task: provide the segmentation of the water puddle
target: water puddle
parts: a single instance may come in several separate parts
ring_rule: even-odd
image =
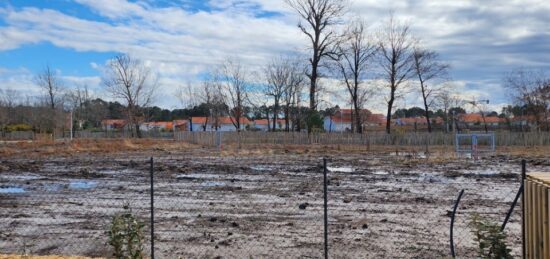
[[[0,189],[0,193],[9,194],[16,194],[25,193],[25,190],[23,188],[17,187],[1,187]]]
[[[351,173],[355,171],[354,168],[350,167],[327,167],[328,170],[332,172],[338,172],[347,173]]]
[[[427,158],[427,156],[425,152],[392,152],[391,151],[390,156],[396,156],[409,158],[416,159],[423,159]]]
[[[385,171],[374,171],[376,172],[372,172],[372,174],[377,175],[389,175],[389,172]]]
[[[178,174],[177,176],[176,174],[176,179],[181,180],[190,180],[209,179],[215,179],[220,178],[220,176],[215,174]]]
[[[69,188],[72,189],[91,189],[96,187],[97,185],[97,183],[92,181],[73,181],[69,183]]]
[[[265,166],[261,165],[257,165],[255,166],[251,166],[250,169],[256,171],[269,171],[273,170],[273,166]]]
[[[16,180],[38,180],[43,178],[43,177],[36,175],[32,175],[33,174],[29,175],[22,175],[8,176],[5,178]]]
[[[482,176],[485,176],[486,177],[498,175],[500,173],[493,170],[488,169],[486,170],[480,170],[474,173],[477,175],[480,176],[484,177]]]
[[[227,185],[223,182],[204,182],[206,183],[202,183],[201,186],[208,187],[216,187],[225,186]]]

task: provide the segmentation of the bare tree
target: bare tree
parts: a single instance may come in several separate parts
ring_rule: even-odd
[[[76,128],[81,128],[81,122],[87,121],[91,120],[89,118],[90,113],[99,111],[91,111],[89,106],[92,98],[89,90],[87,85],[76,86],[76,89],[69,90],[66,95],[66,99],[70,102],[70,109],[73,114],[73,121],[79,122],[73,126],[78,127]]]
[[[516,103],[522,106],[525,111],[525,114],[533,116],[538,127],[540,128],[542,124],[546,124],[546,130],[550,130],[550,126],[548,122],[550,103],[550,78],[546,76],[544,72],[540,71],[524,69],[518,69],[505,76],[504,81],[505,87],[509,89],[509,92]]]
[[[354,119],[352,126],[352,131],[359,133],[363,133],[363,122],[365,118],[361,113],[364,103],[372,91],[366,87],[365,81],[370,63],[376,53],[378,48],[377,44],[373,44],[366,34],[366,27],[364,21],[356,20],[350,24],[344,35],[344,39],[338,46],[338,54],[336,59],[336,65],[339,76],[343,78],[343,81],[350,95],[351,102],[353,107],[353,111],[352,115]]]
[[[322,60],[332,55],[334,43],[338,41],[338,37],[332,29],[332,27],[340,22],[340,19],[345,12],[348,4],[348,0],[284,0],[288,5],[297,12],[300,17],[305,21],[305,24],[301,23],[298,26],[303,33],[307,36],[311,44],[312,53],[309,62],[311,67],[306,76],[310,79],[309,96],[310,100],[309,107],[312,111],[317,108],[316,96],[318,89],[318,78],[320,77],[319,68]]]
[[[225,100],[224,102],[229,106],[229,112],[231,120],[237,131],[242,130],[242,120],[245,116],[245,105],[248,101],[249,88],[249,84],[247,81],[247,72],[238,60],[232,59],[227,59],[221,66],[218,72],[218,81],[221,85],[222,92]]]
[[[103,77],[103,83],[107,90],[114,98],[122,101],[125,106],[129,124],[132,125],[138,138],[141,138],[141,133],[139,127],[140,120],[143,115],[141,108],[145,107],[151,104],[158,85],[149,68],[143,65],[141,61],[126,54],[115,56],[111,61],[109,61],[105,69]]]
[[[304,70],[305,72],[305,67],[297,58],[289,62],[290,67],[288,81],[287,86],[283,94],[284,109],[285,123],[285,131],[291,131],[290,125],[292,120],[293,128],[300,125],[299,117],[301,101],[301,97],[306,80]]]
[[[432,133],[432,128],[429,111],[435,100],[437,92],[441,90],[444,84],[430,84],[433,80],[440,78],[444,78],[447,74],[449,67],[449,65],[439,61],[438,53],[423,48],[419,46],[414,46],[413,58],[414,74],[418,77],[425,110],[425,114],[428,130],[428,132]]]
[[[8,104],[9,98],[7,98],[7,93],[4,92],[4,90],[0,89],[0,132],[4,132],[6,126],[9,122],[9,106]]]
[[[219,126],[219,118],[227,113],[227,106],[225,103],[224,97],[222,93],[222,86],[218,76],[214,74],[207,80],[203,82],[201,90],[198,93],[198,99],[204,104],[205,104],[208,110],[208,115],[202,126],[202,130],[206,131],[210,119],[212,120],[211,123],[216,131]]]
[[[60,113],[55,110],[60,107],[61,98],[63,94],[63,87],[60,79],[56,72],[50,68],[48,64],[41,72],[37,74],[35,79],[36,83],[41,89],[44,93],[45,101],[45,105],[50,108],[47,115],[42,118],[46,124],[46,128],[50,128],[53,133],[55,138],[56,131],[58,123]]]
[[[11,123],[16,121],[18,119],[23,119],[16,112],[16,107],[20,100],[19,91],[9,88],[4,90],[0,89],[0,131],[2,131],[5,126]]]
[[[282,57],[272,60],[264,69],[264,73],[266,84],[265,94],[273,99],[273,116],[272,130],[275,131],[276,129],[277,121],[280,110],[281,100],[289,89],[290,85],[289,83],[291,75],[291,70],[292,68],[289,60]]]
[[[191,108],[199,104],[198,101],[196,88],[195,90],[191,82],[189,82],[185,85],[181,85],[183,86],[178,87],[174,93],[174,95],[178,100],[179,101],[182,108]]]
[[[63,90],[62,84],[56,72],[51,69],[48,64],[36,77],[36,82],[39,87],[43,90],[48,100],[48,104],[51,109],[55,111],[55,109]]]
[[[392,14],[389,20],[379,33],[380,64],[384,75],[383,77],[390,91],[387,101],[387,110],[386,133],[391,134],[391,121],[392,109],[397,96],[398,92],[402,85],[406,83],[413,73],[414,69],[412,62],[413,58],[412,51],[414,44],[414,40],[411,34],[409,25],[403,24],[396,20]]]

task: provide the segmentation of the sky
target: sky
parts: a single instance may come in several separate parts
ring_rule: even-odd
[[[127,53],[139,59],[152,68],[158,76],[161,90],[157,96],[155,105],[171,109],[181,106],[174,95],[178,88],[190,84],[197,85],[207,72],[228,58],[237,58],[252,71],[260,71],[263,65],[278,56],[296,54],[308,55],[307,40],[297,27],[300,18],[281,0],[38,0],[0,0],[0,89],[16,89],[21,95],[32,96],[40,94],[32,78],[47,65],[55,69],[68,88],[85,85],[91,88],[96,96],[108,99],[101,84],[101,69],[109,59],[120,53]],[[414,34],[427,47],[438,52],[441,59],[451,65],[449,79],[454,91],[464,99],[490,99],[489,109],[498,110],[511,100],[502,84],[504,75],[517,68],[550,69],[550,1],[544,0],[352,0],[347,18],[361,16],[373,33],[393,12],[397,18],[411,25]],[[346,105],[345,93],[342,87],[327,81],[331,93],[323,97],[326,105]],[[420,97],[412,91],[397,102],[397,108],[420,105]],[[366,107],[376,111],[384,111],[385,98],[381,95],[370,99]]]

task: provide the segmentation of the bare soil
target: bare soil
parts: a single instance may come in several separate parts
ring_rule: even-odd
[[[110,143],[95,142],[85,143],[11,144],[0,148],[4,155],[0,160],[0,254],[19,254],[106,257],[111,255],[106,233],[113,215],[121,212],[125,203],[145,222],[145,252],[149,255],[150,207],[149,157],[154,157],[155,246],[157,258],[321,258],[323,254],[323,156],[328,158],[328,224],[329,255],[334,258],[440,258],[450,255],[449,242],[450,210],[460,190],[466,191],[458,210],[454,236],[457,254],[461,257],[475,257],[475,245],[468,223],[472,214],[476,213],[501,224],[519,187],[521,155],[525,152],[518,149],[498,152],[477,161],[456,157],[451,153],[436,149],[429,155],[412,148],[396,153],[393,147],[368,152],[360,148],[332,147],[287,147],[214,150],[171,142],[146,142],[114,141]],[[521,245],[520,210],[518,206],[506,228],[513,253],[519,256]],[[550,164],[542,151],[529,159],[529,171],[550,171]]]

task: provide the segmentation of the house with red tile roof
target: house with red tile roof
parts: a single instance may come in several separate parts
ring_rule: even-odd
[[[222,117],[192,117],[188,129],[191,131],[236,131],[236,128],[234,124],[234,117],[224,116]],[[253,125],[253,123],[243,116],[240,120],[240,126],[241,130],[245,130],[249,125],[249,127]]]
[[[144,122],[140,124],[140,130],[145,131],[172,131],[173,129],[173,122],[165,121],[159,121],[157,122]]]
[[[218,127],[218,131],[236,131],[236,127],[235,126],[236,122],[235,118],[227,116],[223,117],[220,117],[217,122]],[[249,127],[253,125],[253,123],[245,117],[241,117],[240,120],[240,130],[246,130],[247,126]]]
[[[253,121],[254,128],[263,131],[270,131],[273,127],[273,119],[258,119]],[[275,129],[278,130],[282,130],[286,129],[286,121],[283,119],[278,119],[276,120]]]
[[[145,131],[153,130],[168,131],[187,131],[189,127],[189,125],[188,127],[189,121],[187,120],[176,120],[172,121],[163,121],[151,122],[147,122],[140,124],[140,129],[144,130]]]
[[[467,114],[462,114],[458,115],[458,121],[462,123],[464,123],[469,126],[482,125],[485,123],[489,126],[495,127],[500,125],[501,124],[506,123],[506,121],[504,118],[500,118],[495,116],[485,116],[485,120],[482,115],[478,113],[469,113]]]
[[[352,125],[354,122],[353,113],[351,109],[341,109],[332,116],[326,116],[324,119],[324,128],[326,132],[338,132],[351,131]],[[383,125],[385,122],[385,116],[381,114],[373,114],[367,109],[360,110],[360,114],[363,118],[363,128],[370,127],[377,127]]]
[[[367,127],[380,127],[385,125],[386,121],[386,116],[382,114],[376,114],[372,113],[368,115],[366,120],[364,122],[364,126]]]
[[[101,123],[102,129],[106,131],[119,130],[124,129],[127,124],[127,121],[122,119],[105,119],[101,121]]]

